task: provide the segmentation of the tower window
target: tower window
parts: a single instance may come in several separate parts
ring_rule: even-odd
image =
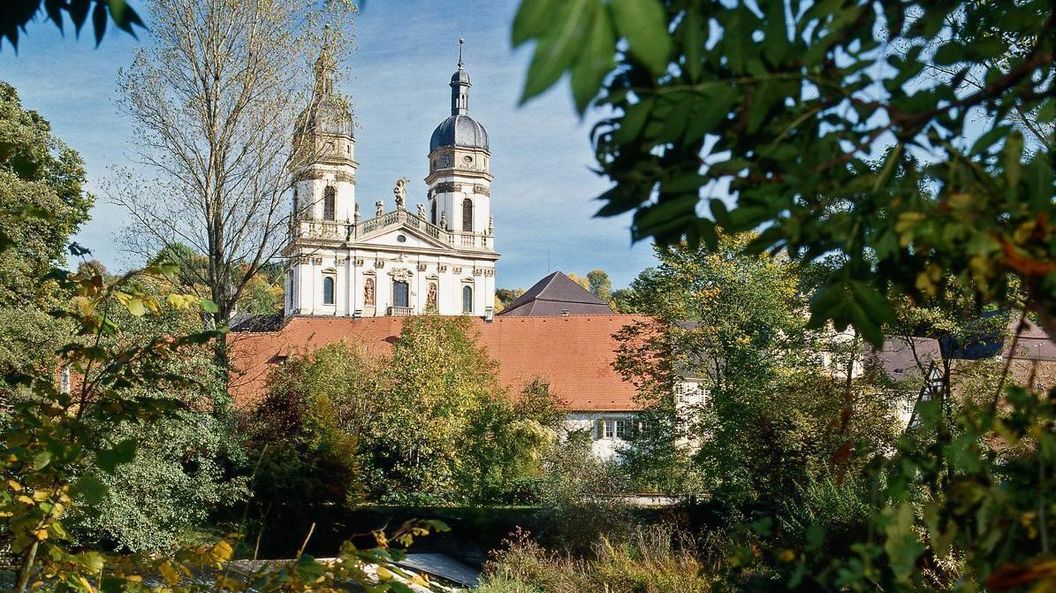
[[[393,306],[398,307],[409,307],[409,286],[408,282],[400,280],[393,281]]]
[[[468,285],[464,285],[462,291],[463,309],[463,313],[466,314],[472,313],[473,309],[473,288]]]
[[[473,232],[473,203],[471,199],[467,198],[463,200],[462,208],[463,220],[463,232]]]
[[[433,225],[437,225],[437,204],[435,198],[431,205],[431,222]]]
[[[324,190],[324,207],[323,218],[326,220],[335,220],[336,212],[336,189],[332,186],[327,186]]]
[[[328,275],[323,277],[323,305],[335,305],[335,280],[334,276]]]

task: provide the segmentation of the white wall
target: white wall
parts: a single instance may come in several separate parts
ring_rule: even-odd
[[[366,317],[387,315],[393,303],[393,282],[397,277],[409,283],[409,304],[414,314],[427,312],[428,283],[433,280],[438,286],[437,313],[444,315],[463,315],[462,290],[467,284],[473,288],[473,306],[470,316],[485,316],[488,307],[493,307],[495,290],[494,261],[441,254],[413,254],[383,249],[319,249],[310,255],[302,257],[294,267],[294,300],[288,314],[349,316],[358,310]],[[331,272],[336,278],[335,305],[323,304],[323,276]],[[369,307],[365,302],[364,286],[368,277],[375,280],[375,304]],[[407,243],[393,243],[394,248],[407,249],[413,238],[407,233]]]

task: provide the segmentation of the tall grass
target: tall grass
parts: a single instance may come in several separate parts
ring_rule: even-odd
[[[529,534],[520,530],[507,540],[507,547],[498,552],[485,567],[485,578],[478,591],[485,593],[703,593],[711,591],[711,569],[701,559],[700,551],[691,538],[666,526],[637,527],[622,543],[602,535],[594,544],[588,558],[578,558],[544,548],[530,539]]]

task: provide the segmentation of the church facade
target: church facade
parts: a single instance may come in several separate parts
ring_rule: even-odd
[[[379,201],[362,207],[357,200],[354,120],[347,102],[334,88],[335,61],[325,48],[316,64],[313,103],[302,115],[294,138],[296,173],[289,241],[284,252],[290,263],[286,281],[285,317],[298,315],[364,317],[399,316],[429,313],[491,317],[495,293],[495,266],[500,254],[495,250],[491,209],[490,151],[486,129],[469,115],[470,79],[463,62],[460,42],[458,68],[451,78],[451,114],[438,125],[430,138],[426,201],[412,206],[407,202],[407,178],[395,181],[392,210]]]

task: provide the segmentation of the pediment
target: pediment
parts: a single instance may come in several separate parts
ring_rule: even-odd
[[[354,242],[360,244],[380,247],[399,248],[412,248],[441,249],[447,251],[455,251],[451,245],[404,221],[397,223],[356,238]]]

